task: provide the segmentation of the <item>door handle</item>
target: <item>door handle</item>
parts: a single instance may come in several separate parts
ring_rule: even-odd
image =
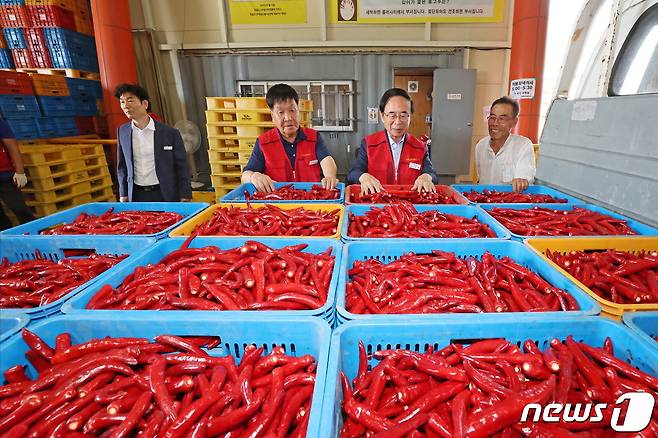
[[[472,127],[472,122],[467,122],[466,125],[470,127]]]

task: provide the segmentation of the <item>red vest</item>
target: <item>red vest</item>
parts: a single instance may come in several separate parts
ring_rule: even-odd
[[[387,134],[384,130],[365,137],[366,147],[367,145],[368,168],[367,172],[379,180],[382,184],[393,185],[413,185],[418,176],[422,173],[423,162],[426,155],[426,146],[416,138],[407,132],[401,154],[397,175],[396,174],[394,161]]]
[[[264,156],[265,162],[265,173],[276,182],[318,182],[321,180],[320,165],[316,153],[316,147],[318,135],[317,131],[306,128],[300,128],[307,139],[298,142],[296,146],[295,169],[293,169],[284,148],[279,132],[277,128],[273,128],[259,136],[259,144]]]
[[[12,162],[8,151],[4,145],[0,144],[0,172],[14,172],[14,167]]]

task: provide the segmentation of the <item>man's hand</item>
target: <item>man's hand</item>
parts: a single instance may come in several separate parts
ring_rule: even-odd
[[[340,181],[334,176],[330,176],[328,177],[324,177],[321,181],[322,187],[326,189],[331,190],[335,189],[337,184]]]
[[[128,202],[128,197],[126,196],[123,196],[119,197],[119,202]]]
[[[411,190],[414,190],[419,192],[423,191],[430,192],[436,192],[435,186],[433,183],[431,175],[427,174],[421,174],[415,181],[413,185]]]
[[[524,191],[529,185],[528,180],[521,178],[516,178],[512,180],[512,187],[514,192],[519,193]]]
[[[269,193],[275,190],[274,182],[268,175],[257,172],[253,172],[251,178],[251,182],[255,187],[257,191]]]
[[[28,180],[27,179],[26,175],[23,173],[15,173],[13,176],[13,180],[18,189],[20,189],[26,186]]]
[[[364,195],[376,193],[383,191],[382,185],[378,179],[371,175],[367,173],[363,173],[359,178],[359,182],[361,186],[361,195]]]

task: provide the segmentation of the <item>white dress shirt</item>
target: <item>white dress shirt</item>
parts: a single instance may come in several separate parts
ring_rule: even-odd
[[[475,149],[476,157],[476,165],[480,184],[494,185],[499,184],[510,184],[513,179],[521,178],[528,180],[529,184],[533,183],[536,172],[534,150],[533,145],[529,139],[521,135],[510,134],[498,153],[494,153],[490,145],[491,138],[488,136],[478,142]]]
[[[149,117],[149,122],[144,129],[139,129],[133,121],[132,128],[132,148],[134,175],[134,184],[142,186],[149,186],[159,184],[155,169],[154,144],[154,139],[155,125],[153,119]]]
[[[406,136],[406,133],[399,142],[395,142],[387,131],[387,136],[391,150],[394,162],[396,175],[397,175],[402,150]]]

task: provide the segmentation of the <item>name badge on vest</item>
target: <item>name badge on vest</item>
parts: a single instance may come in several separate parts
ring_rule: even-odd
[[[168,151],[169,151],[173,150],[173,146],[163,146],[163,150]]]
[[[409,168],[416,170],[421,170],[421,165],[417,163],[410,162],[409,164]]]
[[[315,160],[311,160],[309,163],[309,165],[316,165],[318,164],[318,160],[316,158]]]

